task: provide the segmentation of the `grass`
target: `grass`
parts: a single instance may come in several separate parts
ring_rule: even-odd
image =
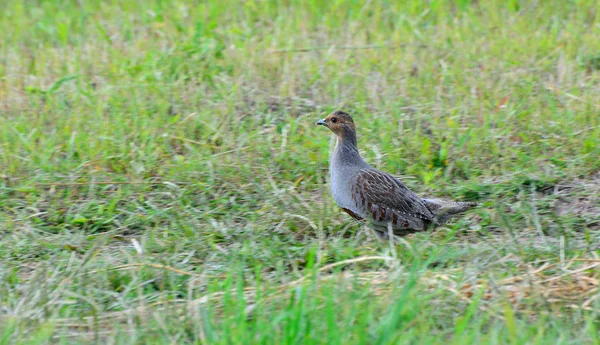
[[[598,343],[600,147],[600,20],[596,1],[405,1],[399,4],[387,1],[247,1],[243,2],[141,1],[7,1],[0,5],[0,215],[0,344],[18,343],[193,344],[367,344],[428,343],[567,344]],[[481,202],[482,206],[441,230],[404,237],[396,247],[376,240],[372,234],[338,210],[329,193],[327,163],[333,141],[330,134],[313,123],[336,108],[350,112],[358,123],[360,151],[374,166],[398,175],[419,194]]]

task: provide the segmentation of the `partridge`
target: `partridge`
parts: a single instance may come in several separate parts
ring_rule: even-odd
[[[371,228],[381,237],[387,237],[390,231],[395,235],[404,235],[415,232],[424,231],[432,227],[443,224],[454,216],[476,205],[471,202],[450,202],[438,199],[425,199],[418,196],[398,179],[387,173],[378,170],[372,167],[363,160],[358,150],[355,124],[351,116],[343,111],[335,111],[315,124],[322,125],[330,129],[337,137],[337,142],[330,160],[331,192],[337,205],[356,220],[366,220]]]

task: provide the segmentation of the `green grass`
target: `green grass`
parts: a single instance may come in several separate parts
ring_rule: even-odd
[[[0,343],[213,344],[508,344],[568,344],[599,343],[598,302],[600,227],[600,8],[596,1],[400,1],[245,1],[27,1],[6,0],[0,6],[0,328]],[[481,207],[436,232],[410,235],[391,248],[337,209],[328,191],[328,155],[334,142],[329,132],[313,123],[336,108],[350,112],[358,123],[360,151],[372,165],[399,176],[419,194],[481,202]]]

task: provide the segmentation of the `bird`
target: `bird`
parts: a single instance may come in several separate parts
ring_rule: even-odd
[[[373,229],[378,237],[401,236],[423,231],[441,225],[461,213],[477,205],[473,202],[463,202],[447,201],[435,198],[422,198],[412,191],[399,179],[387,173],[374,168],[364,161],[359,152],[357,144],[356,126],[351,116],[344,111],[336,110],[315,124],[325,126],[335,134],[337,139],[335,148],[330,158],[330,174],[331,192],[337,205],[354,219],[367,221],[368,226]]]

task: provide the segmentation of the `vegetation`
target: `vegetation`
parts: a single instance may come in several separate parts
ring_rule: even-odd
[[[5,0],[0,6],[0,237],[0,343],[193,344],[466,344],[470,343],[559,344],[598,343],[600,212],[600,8],[595,0],[503,1],[275,1],[29,1]],[[438,231],[407,236],[394,244],[380,241],[335,206],[328,187],[328,156],[334,142],[328,131],[313,124],[335,108],[351,112],[358,124],[360,149],[373,166],[398,175],[419,194],[481,202],[481,207]]]

